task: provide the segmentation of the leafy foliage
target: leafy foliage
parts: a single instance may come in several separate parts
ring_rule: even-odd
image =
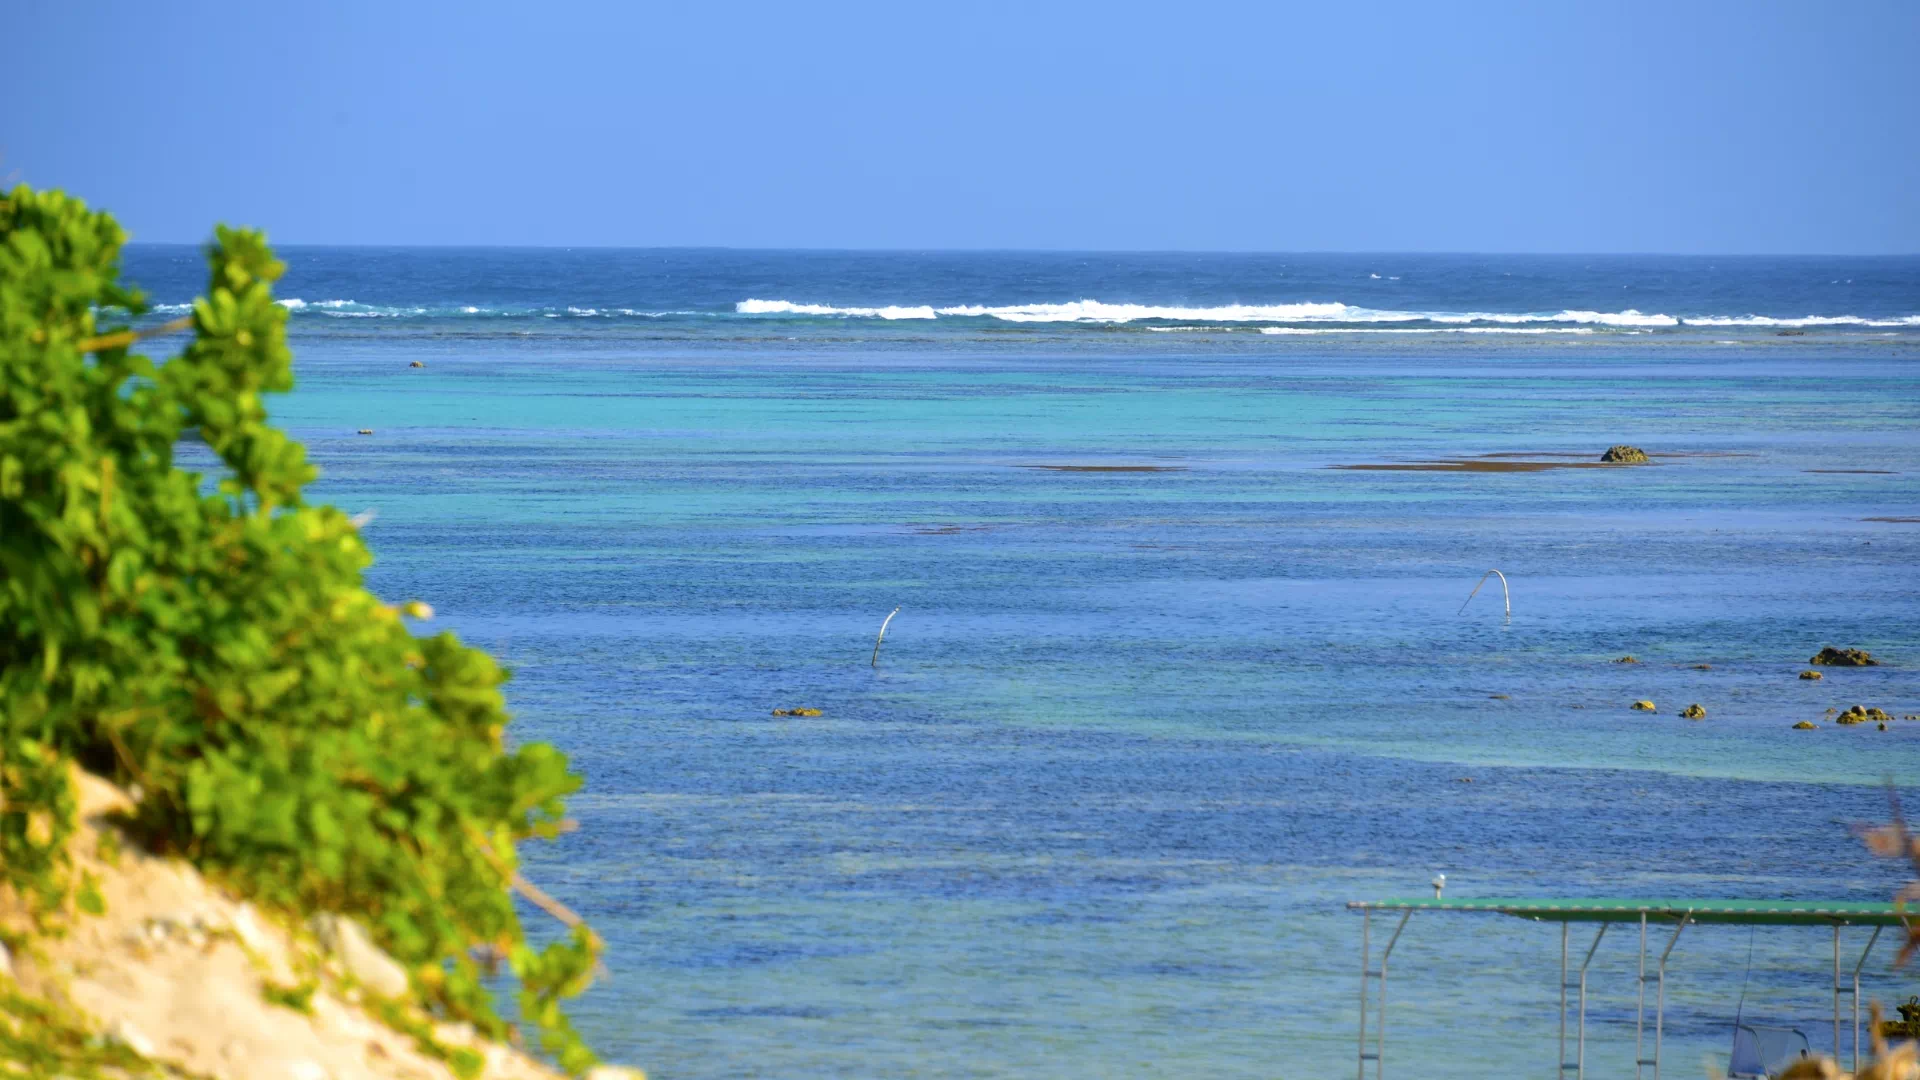
[[[562,796],[578,786],[560,753],[542,743],[506,748],[500,668],[450,634],[417,637],[405,619],[431,616],[425,605],[385,606],[361,584],[369,554],[353,522],[333,507],[305,503],[301,491],[315,475],[302,447],[268,422],[264,396],[293,386],[284,312],[270,292],[283,269],[258,233],[221,227],[207,250],[209,283],[191,311],[192,342],[160,365],[131,351],[137,335],[95,320],[144,313],[142,297],[120,281],[121,230],[111,218],[61,194],[18,187],[0,200],[0,883],[55,923],[72,892],[59,855],[74,813],[65,771],[71,762],[139,788],[135,832],[151,846],[182,855],[262,903],[297,912],[328,910],[355,916],[411,972],[414,988],[437,1015],[470,1021],[497,1038],[507,1033],[480,981],[477,948],[507,957],[522,986],[523,1011],[567,1070],[580,1072],[594,1061],[557,1006],[586,985],[599,941],[583,929],[537,952],[526,941],[509,894],[516,841],[558,830]],[[225,471],[214,483],[175,464],[182,440],[198,435]]]

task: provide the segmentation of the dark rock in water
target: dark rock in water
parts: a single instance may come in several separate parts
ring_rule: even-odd
[[[1871,708],[1856,704],[1836,717],[1836,723],[1847,725],[1871,722],[1884,724],[1893,718],[1877,707]]]
[[[1801,721],[1792,726],[1797,730],[1808,730],[1815,729],[1816,725],[1809,721]]]
[[[1707,714],[1703,706],[1696,703],[1690,705],[1680,713],[1680,717],[1688,719],[1704,719]]]
[[[1821,672],[1810,670],[1805,670],[1800,673],[1798,678],[1802,680],[1820,680],[1824,677]]]
[[[1920,996],[1909,997],[1908,1003],[1895,1006],[1901,1019],[1897,1021],[1881,1021],[1880,1034],[1887,1039],[1920,1039]]]
[[[797,707],[788,709],[772,709],[772,716],[801,717],[817,717],[823,715],[820,709],[807,707]]]
[[[1638,660],[1633,655],[1629,654],[1621,657],[1614,661],[1616,664],[1637,664]]]
[[[357,429],[357,435],[369,436],[374,434],[374,429]]]
[[[1710,664],[1697,664],[1693,666],[1695,670],[1700,670],[1704,671],[1713,669]]]
[[[424,368],[426,365],[421,361],[416,360],[409,363],[409,368]]]
[[[1811,664],[1827,666],[1877,666],[1879,662],[1872,658],[1869,652],[1857,649],[1840,649],[1832,647],[1826,647],[1809,659]]]
[[[1649,461],[1648,455],[1640,448],[1624,445],[1614,445],[1604,452],[1600,459],[1604,463],[1628,463],[1632,464],[1645,463]]]
[[[1798,329],[1790,329],[1777,330],[1776,336],[1805,336],[1806,331]]]
[[[1656,705],[1650,700],[1639,700],[1632,703],[1631,709],[1637,711],[1646,711],[1651,712],[1656,711]]]

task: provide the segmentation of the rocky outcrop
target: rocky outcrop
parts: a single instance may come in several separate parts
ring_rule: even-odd
[[[1810,664],[1826,666],[1878,666],[1879,662],[1873,659],[1870,653],[1864,650],[1849,648],[1842,649],[1828,646],[1809,659]]]
[[[359,924],[352,920],[332,913],[322,913],[309,920],[309,926],[320,945],[335,962],[362,987],[383,997],[400,998],[407,994],[410,988],[407,974],[401,966],[374,945]]]
[[[1856,704],[1834,718],[1836,723],[1846,725],[1874,722],[1884,724],[1892,719],[1890,715],[1876,707],[1871,708]]]
[[[1817,725],[1809,721],[1800,721],[1793,725],[1793,728],[1797,730],[1810,730],[1815,729]]]
[[[1636,447],[1625,445],[1616,445],[1607,449],[1599,459],[1602,463],[1623,464],[1639,464],[1648,463],[1649,457],[1644,451]]]
[[[1821,680],[1823,676],[1822,672],[1811,670],[1804,670],[1799,674],[1798,678],[1802,680]]]
[[[1630,708],[1635,711],[1645,711],[1652,712],[1656,711],[1656,705],[1650,700],[1639,700],[1632,703]]]
[[[1704,719],[1707,713],[1703,706],[1697,703],[1693,703],[1686,707],[1680,714],[1681,718],[1692,719]]]
[[[783,709],[779,708],[772,710],[772,715],[778,717],[820,717],[822,713],[821,709],[806,707],[796,707]]]

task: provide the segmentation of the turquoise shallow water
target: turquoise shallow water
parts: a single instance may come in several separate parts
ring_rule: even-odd
[[[273,408],[325,471],[317,493],[352,511],[374,509],[375,589],[432,602],[442,623],[508,660],[518,736],[559,743],[587,777],[576,833],[530,852],[529,873],[602,927],[612,975],[578,1010],[594,1043],[658,1076],[1338,1076],[1353,1069],[1359,926],[1345,900],[1420,893],[1443,870],[1452,894],[1885,898],[1899,874],[1864,857],[1845,830],[1885,813],[1884,782],[1920,783],[1920,720],[1836,729],[1824,711],[1857,703],[1920,714],[1920,523],[1920,491],[1920,354],[1905,334],[1752,331],[1724,346],[1705,336],[1430,340],[1067,329],[905,332],[835,316],[774,327],[499,331],[448,318],[349,321],[295,314],[300,388]],[[1553,1077],[1558,930],[1517,920],[1416,918],[1394,958],[1390,1074]],[[1828,937],[1813,932],[1699,929],[1675,949],[1666,1052],[1678,1075],[1725,1051],[1744,982],[1747,1019],[1797,1024],[1826,1046]],[[1589,1057],[1596,1076],[1632,1068],[1634,944],[1620,934],[1595,959]],[[1620,441],[1655,452],[1650,467],[1504,474],[1342,471],[1327,466],[1511,453],[1591,456]],[[1826,644],[1870,648],[1885,665],[1795,678]],[[1920,991],[1879,953],[1867,989],[1884,999]],[[1512,581],[1513,618],[1502,619],[1496,582],[1458,609],[1488,566]],[[1157,465],[1173,472],[1069,472],[1034,465]],[[881,618],[898,605],[878,668],[867,662]],[[818,719],[769,716],[795,704],[821,708]]]

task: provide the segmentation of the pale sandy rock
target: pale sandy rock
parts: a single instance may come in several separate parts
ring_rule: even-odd
[[[108,1041],[123,1046],[144,1058],[151,1058],[156,1054],[157,1050],[152,1041],[135,1025],[123,1017],[113,1022],[106,1034]]]
[[[409,982],[405,971],[399,964],[373,944],[359,924],[351,919],[328,913],[313,916],[310,926],[323,947],[339,962],[347,973],[372,992],[386,998],[404,997],[409,992]]]
[[[317,1063],[309,1060],[294,1060],[285,1063],[281,1071],[286,1080],[331,1080],[328,1070]]]
[[[470,1023],[460,1022],[458,1023],[441,1023],[434,1025],[433,1032],[436,1039],[444,1043],[460,1045],[473,1043],[478,1034]]]
[[[186,864],[145,854],[126,840],[112,863],[101,859],[99,841],[108,814],[132,806],[124,793],[95,777],[76,777],[82,822],[72,846],[77,870],[96,875],[106,907],[104,915],[78,919],[65,937],[37,939],[33,949],[8,958],[24,993],[63,1001],[87,1017],[103,1035],[182,1072],[222,1080],[456,1080],[448,1064],[418,1051],[410,1037],[394,1031],[351,1001],[348,988],[326,974],[317,943],[215,889]],[[561,1075],[518,1051],[483,1040],[461,1025],[440,1025],[437,1033],[448,1046],[469,1048],[486,1059],[486,1080],[561,1080]],[[355,961],[339,961],[364,985],[407,993],[405,972],[342,919],[334,940]],[[317,977],[320,982],[305,1013],[265,1000],[266,986],[292,988]],[[596,1080],[632,1080],[632,1070],[596,1075]],[[0,910],[0,923],[17,913]]]
[[[276,943],[265,934],[256,918],[251,904],[243,903],[236,906],[231,918],[230,927],[240,944],[253,953],[264,956],[277,954],[275,948]]]

